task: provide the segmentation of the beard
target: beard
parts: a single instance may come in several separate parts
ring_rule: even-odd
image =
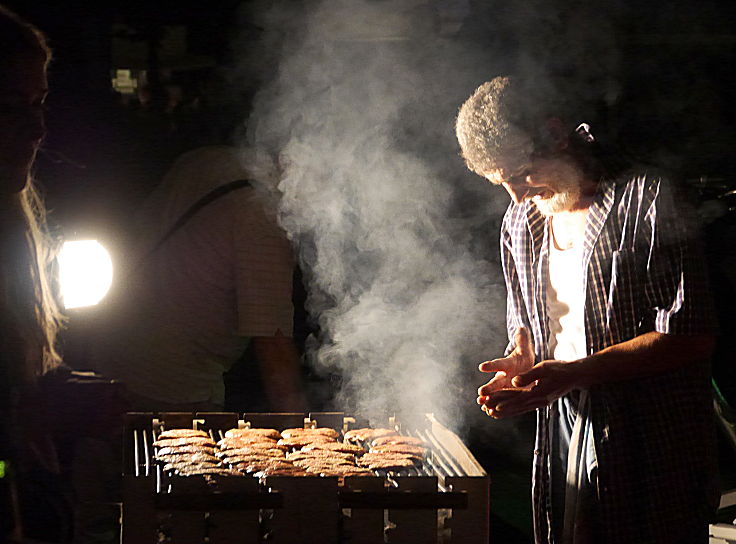
[[[581,198],[581,189],[580,184],[577,180],[569,178],[564,178],[564,181],[560,181],[555,189],[553,196],[546,198],[534,197],[532,200],[540,212],[547,217],[555,214],[572,210]]]

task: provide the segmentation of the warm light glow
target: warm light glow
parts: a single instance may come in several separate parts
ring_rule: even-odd
[[[107,250],[96,240],[85,240],[81,241],[65,241],[58,258],[60,277],[61,292],[64,304],[66,309],[95,305],[106,295],[110,288],[113,274],[111,257]]]

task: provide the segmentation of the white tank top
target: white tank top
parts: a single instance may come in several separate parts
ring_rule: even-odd
[[[584,273],[582,264],[583,250],[582,242],[566,250],[557,249],[550,234],[549,255],[549,269],[547,289],[547,303],[550,331],[550,354],[555,360],[570,361],[586,356],[586,344],[584,322],[584,305],[585,301],[584,284]]]

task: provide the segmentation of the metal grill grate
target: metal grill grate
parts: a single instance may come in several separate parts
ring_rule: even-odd
[[[176,413],[160,414],[138,413],[127,415],[124,454],[123,544],[166,543],[186,544],[208,542],[215,544],[243,543],[364,544],[389,543],[487,544],[488,538],[489,477],[458,437],[429,414],[416,418],[411,424],[391,418],[384,422],[372,422],[374,427],[391,427],[402,434],[419,438],[430,448],[420,465],[404,470],[376,470],[373,477],[309,477],[273,476],[259,479],[249,475],[226,477],[179,476],[165,472],[154,460],[153,443],[164,428],[195,428],[207,431],[215,442],[223,438],[226,429],[238,427],[263,427],[279,429],[316,426],[331,427],[343,433],[353,428],[368,426],[365,421],[339,413],[290,414]]]

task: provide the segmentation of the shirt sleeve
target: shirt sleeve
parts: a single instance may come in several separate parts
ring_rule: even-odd
[[[676,210],[671,190],[664,182],[657,180],[648,188],[651,204],[645,213],[645,223],[651,226],[651,235],[645,292],[649,305],[654,314],[655,330],[662,333],[688,335],[714,333],[716,328],[714,309],[708,282],[705,260],[699,241],[698,229],[683,210]]]
[[[234,239],[236,292],[238,317],[238,335],[251,337],[274,336],[278,329],[285,336],[293,336],[293,324],[292,286],[294,266],[291,247],[285,233],[279,226],[275,217],[267,213],[262,202],[253,191],[244,191],[239,202],[238,219],[235,223]]]

